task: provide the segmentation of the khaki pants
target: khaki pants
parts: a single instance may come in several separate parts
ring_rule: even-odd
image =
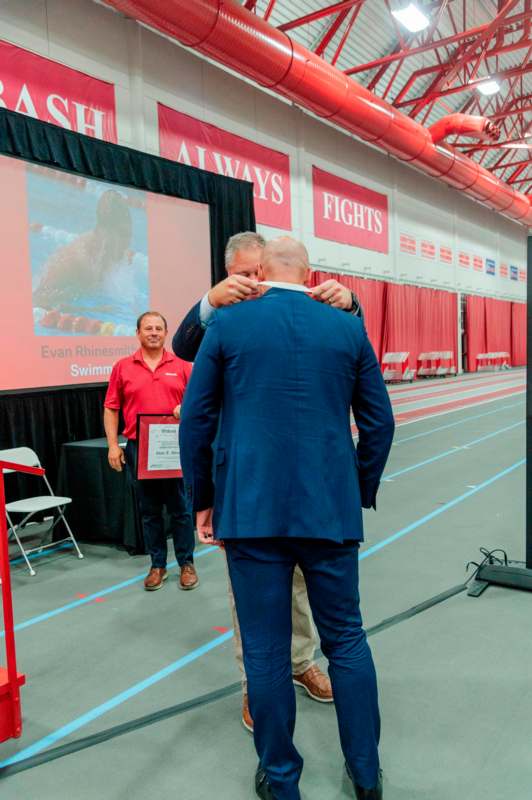
[[[292,610],[292,646],[291,650],[293,674],[302,674],[313,664],[317,638],[310,608],[304,576],[300,568],[296,566],[293,579]],[[235,651],[237,664],[242,674],[243,689],[245,692],[247,683],[243,660],[242,642],[233,593],[230,580],[228,575],[228,589],[230,606],[233,622]]]

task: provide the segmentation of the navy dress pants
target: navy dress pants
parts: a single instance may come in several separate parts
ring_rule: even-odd
[[[380,729],[376,674],[370,649],[363,629],[359,605],[358,576],[358,542],[340,544],[325,540],[286,538],[265,538],[260,539],[225,539],[225,547],[241,632],[251,714],[254,720],[254,739],[261,766],[265,769],[276,800],[300,800],[298,783],[304,761],[293,744],[296,706],[291,664],[291,610],[293,569],[298,563],[304,574],[310,603],[324,654],[328,660],[343,754],[357,783],[366,789],[377,785],[379,767],[378,748]],[[324,748],[330,747],[330,741],[323,741]]]
[[[129,477],[134,483],[142,524],[145,547],[151,558],[152,567],[165,568],[167,563],[167,541],[164,523],[163,510],[165,506],[169,518],[175,553],[178,564],[182,566],[187,563],[192,563],[195,544],[194,531],[191,514],[186,503],[182,479],[158,479],[136,480],[136,441],[129,439],[125,449],[126,465]]]

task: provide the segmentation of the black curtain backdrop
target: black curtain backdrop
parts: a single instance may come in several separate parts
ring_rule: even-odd
[[[252,184],[183,165],[121,146],[107,143],[0,108],[0,154],[13,157],[92,178],[100,179],[157,193],[208,204],[210,213],[211,255],[211,278],[213,284],[225,277],[224,258],[225,243],[231,235],[244,230],[255,230]],[[56,482],[61,443],[103,436],[102,412],[105,384],[94,384],[85,386],[0,394],[0,449],[28,445],[38,453],[52,483]],[[17,485],[7,486],[9,498],[29,489],[28,479],[8,477],[8,481]]]

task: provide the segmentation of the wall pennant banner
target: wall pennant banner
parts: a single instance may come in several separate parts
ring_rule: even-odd
[[[449,247],[444,245],[440,245],[439,256],[442,263],[452,264],[453,260],[453,250]]]
[[[117,142],[115,98],[114,84],[95,78],[0,40],[0,106],[61,127],[113,143]]]
[[[426,240],[421,240],[421,253],[422,257],[432,260],[434,260],[436,256],[436,247],[434,243]]]
[[[288,154],[271,149],[167,107],[159,102],[158,111],[160,155],[178,162],[230,177],[252,182],[254,186],[254,200],[256,219],[258,223],[286,230],[292,230],[291,211],[290,163]]]
[[[312,170],[314,214],[314,232],[316,237],[386,254],[389,252],[388,231],[388,196],[338,177],[313,166]]]
[[[458,255],[458,260],[459,266],[466,268],[470,268],[470,255],[464,251],[460,251]]]
[[[415,238],[405,233],[401,233],[399,239],[399,243],[400,251],[412,255],[417,255],[417,243]]]

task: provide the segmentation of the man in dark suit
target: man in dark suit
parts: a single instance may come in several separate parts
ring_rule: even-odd
[[[290,283],[291,289],[271,287],[258,301],[220,310],[207,329],[184,400],[180,434],[185,486],[194,508],[200,538],[224,541],[242,635],[251,711],[255,722],[255,743],[259,758],[255,791],[264,800],[299,800],[298,782],[303,762],[292,741],[295,722],[295,698],[290,661],[292,576],[296,564],[302,569],[324,653],[328,659],[343,752],[357,797],[378,800],[382,797],[378,752],[380,726],[375,670],[361,620],[358,590],[358,546],[363,537],[361,507],[375,507],[377,490],[391,444],[394,426],[390,401],[375,356],[360,319],[313,302],[301,286],[308,277],[308,258],[304,246],[285,236],[266,245],[260,269],[267,281]],[[353,445],[350,422],[351,407],[360,433],[357,451]],[[212,447],[222,410],[214,480]]]
[[[259,297],[258,276],[265,240],[259,233],[247,231],[236,234],[228,240],[225,251],[225,266],[229,276],[210,289],[204,296],[188,313],[173,337],[173,348],[176,355],[191,362],[195,359],[206,329],[216,309]],[[296,567],[293,580],[292,621],[293,626],[292,645],[292,667],[294,683],[303,688],[309,697],[321,703],[333,702],[331,682],[315,662],[317,638],[308,599],[304,577],[300,569]],[[333,279],[328,279],[312,290],[312,295],[317,301],[362,317],[362,310],[357,298],[349,289]],[[242,675],[242,724],[253,733],[253,719],[250,712],[239,625],[231,586],[229,581],[229,599],[233,622],[236,660]]]

